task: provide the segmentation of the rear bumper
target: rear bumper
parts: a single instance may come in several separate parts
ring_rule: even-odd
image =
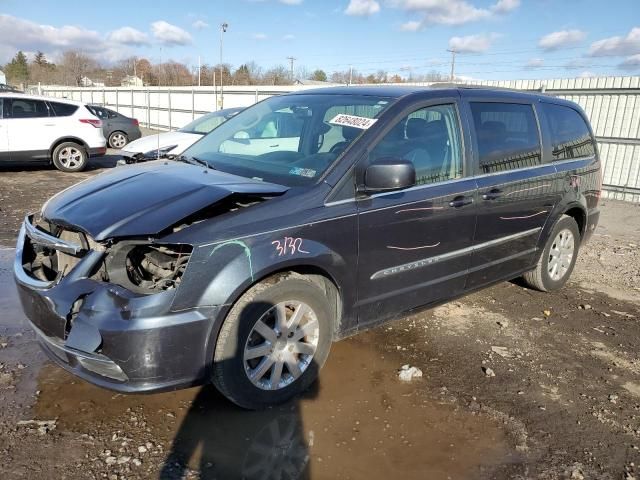
[[[89,151],[89,156],[92,157],[96,157],[105,155],[107,151],[107,147],[105,145],[104,147],[100,147],[90,148]]]

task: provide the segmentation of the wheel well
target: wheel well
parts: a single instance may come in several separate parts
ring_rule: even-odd
[[[322,289],[327,297],[331,304],[331,309],[334,313],[334,318],[333,333],[339,332],[342,320],[343,305],[341,294],[336,282],[328,273],[319,267],[313,266],[301,265],[270,273],[261,278],[257,279],[247,290],[259,283],[276,283],[282,279],[290,277],[304,277]],[[246,290],[238,296],[238,300],[246,291]]]
[[[66,137],[58,140],[57,139],[51,147],[50,152],[51,159],[53,157],[53,153],[56,148],[61,144],[66,142],[70,142],[75,143],[83,147],[87,153],[88,155],[89,150],[88,145],[80,139],[72,137]]]
[[[126,136],[127,136],[126,132],[122,130],[114,130],[109,133],[109,137],[110,137],[115,133],[121,133],[125,135]]]
[[[585,232],[586,220],[586,214],[581,208],[577,207],[572,207],[563,214],[570,216],[576,221],[581,237],[583,237]]]

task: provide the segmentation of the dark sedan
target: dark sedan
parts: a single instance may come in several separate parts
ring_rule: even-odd
[[[93,105],[86,106],[95,115],[103,121],[103,132],[104,136],[107,140],[110,147],[116,149],[121,149],[130,142],[141,137],[141,133],[138,120],[134,118],[130,118],[110,109],[101,106]]]

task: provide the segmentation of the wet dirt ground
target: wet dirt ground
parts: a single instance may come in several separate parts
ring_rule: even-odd
[[[0,425],[0,479],[81,479],[196,478],[351,479],[582,478],[635,479],[640,457],[640,206],[604,200],[600,225],[592,241],[584,248],[570,284],[558,293],[546,294],[522,288],[517,282],[504,283],[335,344],[318,382],[306,395],[286,405],[262,412],[245,412],[232,405],[210,387],[147,396],[125,396],[94,387],[51,365],[40,351],[18,305],[10,270],[17,227],[26,212],[37,209],[49,195],[102,169],[72,175],[36,168],[0,171]],[[405,363],[420,368],[424,376],[407,383],[398,380],[398,371]]]

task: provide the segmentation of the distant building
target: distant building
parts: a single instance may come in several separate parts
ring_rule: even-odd
[[[121,86],[126,87],[140,87],[144,86],[144,83],[142,79],[136,76],[135,76],[128,75],[123,78],[121,82]]]
[[[4,73],[0,70],[0,84],[6,84],[6,77]]]

